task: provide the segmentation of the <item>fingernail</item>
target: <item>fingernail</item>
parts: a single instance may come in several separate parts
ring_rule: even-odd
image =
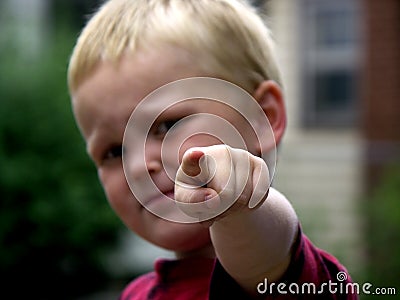
[[[196,159],[197,160],[201,158],[204,154],[202,151],[197,150],[193,150],[190,155],[191,155],[192,160],[193,159]]]

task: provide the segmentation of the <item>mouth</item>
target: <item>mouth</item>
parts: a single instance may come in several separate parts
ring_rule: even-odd
[[[165,191],[158,191],[156,195],[153,196],[142,202],[142,205],[148,208],[152,207],[155,205],[164,205],[170,202],[170,200],[174,201],[174,190],[169,190]]]

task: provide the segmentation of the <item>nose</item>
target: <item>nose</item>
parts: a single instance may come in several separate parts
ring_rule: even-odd
[[[148,159],[150,160],[146,160],[146,165],[147,171],[150,175],[153,174],[160,172],[162,169],[162,164],[160,160]]]

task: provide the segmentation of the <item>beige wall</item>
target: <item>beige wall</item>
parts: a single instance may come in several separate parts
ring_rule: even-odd
[[[11,51],[16,51],[22,56],[34,57],[40,54],[41,52],[46,46],[48,35],[48,31],[50,30],[48,8],[49,10],[49,2],[46,0],[4,0],[0,2],[0,44],[8,46]]]
[[[338,257],[347,267],[351,273],[361,273],[363,268],[362,217],[358,214],[361,190],[362,144],[358,128],[336,129],[307,129],[301,125],[301,109],[303,104],[301,78],[302,74],[301,63],[301,50],[302,24],[299,12],[302,0],[271,0],[269,4],[270,23],[278,44],[278,57],[281,64],[286,93],[288,117],[288,126],[286,135],[281,146],[274,184],[277,188],[287,196],[295,208],[301,220],[303,229],[316,245],[323,248]]]

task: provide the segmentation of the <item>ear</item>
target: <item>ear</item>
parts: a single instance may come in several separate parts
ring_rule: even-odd
[[[253,94],[253,96],[263,110],[269,121],[273,131],[275,138],[276,145],[279,145],[285,131],[286,127],[286,112],[283,93],[281,87],[275,82],[271,80],[266,80],[260,83]]]

